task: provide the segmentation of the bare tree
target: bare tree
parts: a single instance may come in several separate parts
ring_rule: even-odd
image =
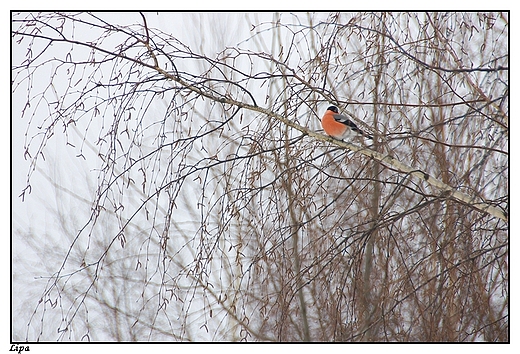
[[[63,146],[91,169],[85,175],[89,199],[48,177],[57,190],[73,199],[69,211],[76,216],[73,224],[64,210],[58,214],[66,244],[50,237],[58,263],[49,263],[40,294],[33,301],[25,332],[14,340],[68,340],[387,341],[508,341],[508,13],[439,13],[273,14],[272,20],[260,22],[255,14],[227,15],[249,31],[247,39],[229,45],[218,32],[218,23],[190,17],[199,47],[149,25],[158,14],[134,14],[132,24],[98,13],[13,13],[12,47],[27,49],[25,58],[13,63],[13,98],[25,98],[13,119],[26,123],[24,158],[31,163],[20,198],[31,204],[32,180],[47,174],[40,166],[48,159],[48,143],[59,136]],[[372,145],[362,141],[342,142],[322,134],[319,118],[332,103],[375,137]],[[21,229],[13,237],[23,237],[29,246],[37,249],[35,230]],[[205,24],[217,30],[211,50]]]

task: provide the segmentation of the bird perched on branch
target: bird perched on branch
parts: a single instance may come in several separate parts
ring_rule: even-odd
[[[362,131],[350,120],[346,116],[339,114],[339,109],[335,106],[329,106],[327,110],[321,121],[323,129],[326,133],[334,138],[341,140],[351,140],[357,136],[361,136],[365,137],[369,139],[373,139],[373,137],[367,134]]]

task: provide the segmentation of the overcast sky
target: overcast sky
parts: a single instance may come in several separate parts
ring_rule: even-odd
[[[52,234],[57,225],[53,210],[61,207],[56,199],[56,194],[50,182],[39,172],[34,173],[31,180],[32,192],[23,203],[18,196],[26,184],[29,162],[23,159],[23,146],[26,129],[26,120],[19,119],[18,115],[25,102],[25,97],[12,96],[11,139],[7,130],[3,131],[4,137],[0,143],[5,145],[5,151],[11,151],[11,191],[12,232],[18,229],[26,230],[32,225],[44,230],[44,233]],[[179,13],[158,14],[148,13],[147,18],[149,27],[158,28],[167,33],[171,33],[183,43],[198,48],[198,34],[207,31],[218,31],[223,33],[228,46],[235,46],[241,42],[243,47],[248,45],[242,41],[250,37],[251,33],[245,22],[241,22],[235,14],[219,14],[209,13],[201,15],[193,14],[189,16]],[[46,162],[41,165],[43,172],[64,187],[75,191],[79,195],[88,199],[92,192],[83,187],[77,190],[78,186],[84,186],[82,177],[91,176],[94,184],[97,176],[92,170],[91,160],[78,159],[74,149],[64,147],[64,137],[56,134],[47,146]],[[24,277],[13,285],[13,309],[28,301],[24,298],[23,283],[34,280],[35,269],[27,268],[19,274]],[[221,21],[222,27],[193,28],[191,16],[201,16],[208,19],[216,17],[225,19]],[[141,22],[139,15],[132,13],[105,14],[103,17],[110,21],[115,21],[120,24]],[[13,267],[17,266],[17,262],[30,255],[31,250],[27,250],[23,243],[17,244],[13,237]],[[14,63],[19,62],[19,58],[25,56],[26,47],[12,45],[12,58]],[[516,159],[516,144],[514,138],[511,144],[513,173]],[[272,20],[272,13],[259,14],[259,22]],[[207,48],[216,52],[223,49],[208,43]],[[513,203],[516,196],[516,188],[514,183],[511,187]],[[516,44],[513,40],[511,44],[512,52]],[[210,58],[215,53],[206,53]],[[70,138],[79,140],[80,136]],[[23,266],[31,266],[29,262]],[[36,93],[39,88],[34,87]],[[514,117],[514,104],[512,108]],[[6,259],[12,259],[8,255]],[[513,124],[513,135],[515,129]],[[513,70],[511,75],[515,75]],[[514,34],[510,37],[515,38]]]

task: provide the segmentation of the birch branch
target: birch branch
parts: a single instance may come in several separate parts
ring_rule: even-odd
[[[419,179],[424,181],[437,188],[446,196],[468,205],[476,209],[507,222],[508,218],[502,210],[487,203],[478,201],[479,198],[461,192],[441,181],[431,176],[427,173],[418,168],[409,166],[399,161],[392,157],[367,148],[344,142],[306,128],[283,116],[273,112],[265,108],[228,98],[218,97],[197,87],[186,82],[180,78],[169,73],[160,68],[155,67],[161,74],[188,89],[200,95],[208,98],[212,100],[265,114],[309,136],[321,141],[326,141],[359,153],[376,160],[386,166],[406,174],[409,174]]]

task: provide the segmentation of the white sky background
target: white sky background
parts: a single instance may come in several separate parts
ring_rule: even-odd
[[[84,199],[91,200],[96,186],[97,173],[95,169],[100,162],[96,157],[87,155],[88,149],[83,150],[87,160],[77,158],[82,137],[69,130],[69,139],[76,147],[66,146],[61,127],[57,129],[45,149],[46,161],[39,160],[39,166],[43,171],[37,170],[31,178],[32,193],[27,195],[23,203],[18,196],[26,184],[29,161],[23,159],[23,147],[28,115],[22,121],[18,116],[25,103],[26,97],[22,96],[23,90],[17,90],[16,95],[12,97],[13,112],[12,125],[13,142],[12,147],[13,160],[12,181],[12,221],[13,233],[17,230],[26,231],[34,229],[34,234],[43,237],[42,244],[47,244],[46,239],[55,236],[61,237],[60,221],[55,214],[55,210],[63,210],[65,217],[71,212],[63,209],[79,205],[65,193],[57,194],[55,189],[42,172],[62,187],[79,195]],[[249,25],[238,22],[245,19],[239,14],[193,14],[171,13],[166,14],[146,13],[148,26],[170,34],[197,52],[200,44],[199,34],[205,31],[217,31],[222,34],[226,46],[233,46],[251,36]],[[41,258],[22,241],[14,237],[12,245],[13,253],[13,266],[16,270],[17,277],[13,282],[13,309],[25,310],[22,316],[14,320],[14,330],[25,332],[28,319],[27,307],[34,308],[44,286],[45,280],[33,278],[49,275],[44,267],[37,267]],[[97,13],[99,17],[114,24],[125,25],[135,24],[141,21],[140,15],[136,13]],[[216,52],[221,51],[211,40],[215,36],[208,36],[208,41],[202,44],[209,50],[203,54],[213,58]],[[13,61],[19,63],[26,53],[26,48],[22,46],[13,46]],[[87,217],[84,204],[78,207],[76,227],[85,223]],[[34,92],[40,92],[49,84],[36,78],[33,88]],[[90,141],[95,142],[97,127],[90,127]],[[193,23],[212,24],[211,28],[192,28]],[[55,263],[54,269],[58,269],[62,259],[50,259],[49,264]],[[264,21],[271,21],[273,14],[263,13],[258,17],[265,17]],[[69,46],[57,44],[55,50],[65,50]],[[87,177],[91,182],[91,191],[86,188],[85,181]],[[211,18],[222,18],[217,28]],[[83,58],[79,53],[81,49],[75,49],[73,55]],[[87,119],[77,124],[81,131]],[[207,21],[199,21],[199,16],[208,17]],[[87,37],[92,38],[93,33],[86,33]],[[62,51],[56,57],[64,57]],[[156,102],[159,110],[162,102]],[[35,134],[33,129],[27,136]],[[36,123],[42,118],[35,117]],[[57,241],[48,239],[50,244]],[[244,31],[240,31],[241,26],[245,26]],[[77,40],[84,34],[79,33]],[[43,77],[44,69],[39,74]],[[66,252],[65,247],[60,253]],[[64,243],[71,242],[63,239]],[[188,71],[192,69],[182,68]],[[58,92],[64,92],[58,88]]]
[[[53,215],[49,215],[48,208],[55,208],[58,206],[55,201],[56,196],[54,190],[45,179],[39,177],[39,173],[34,174],[31,181],[31,185],[33,186],[32,193],[26,197],[26,201],[23,204],[18,197],[22,189],[25,185],[26,175],[29,167],[27,162],[23,160],[23,137],[26,127],[24,126],[25,120],[16,119],[17,111],[19,104],[16,97],[12,97],[13,116],[11,118],[11,138],[10,140],[7,129],[3,131],[4,137],[0,140],[5,146],[3,151],[11,151],[11,195],[5,199],[10,200],[12,209],[12,218],[11,222],[7,220],[2,225],[10,225],[12,221],[12,231],[17,229],[26,227],[30,224],[35,224],[46,229],[43,233],[51,233],[55,223]],[[181,14],[172,13],[158,16],[154,13],[148,13],[147,18],[149,27],[158,28],[167,33],[171,33],[183,43],[195,49],[199,47],[194,41],[199,31],[211,31],[220,30],[227,31],[225,38],[229,41],[228,46],[236,46],[238,42],[249,37],[250,33],[247,27],[243,34],[236,30],[240,26],[229,21],[224,24],[222,29],[209,28],[193,30],[189,24],[186,17]],[[47,161],[45,166],[41,165],[47,172],[53,159],[55,160],[57,169],[64,168],[68,173],[57,170],[55,176],[61,176],[64,185],[74,186],[75,182],[74,175],[75,169],[80,170],[85,162],[84,160],[76,158],[72,149],[63,149],[63,139],[56,134],[51,140],[47,148]],[[6,350],[10,341],[9,336],[9,330],[11,318],[9,310],[5,308],[7,301],[4,301],[5,305],[3,307],[4,314],[3,318],[7,325],[2,332],[4,335],[4,350]],[[16,308],[18,304],[25,301],[22,283],[17,284],[13,284],[13,291],[17,292],[12,296],[13,308]],[[31,255],[24,253],[24,249],[17,246],[16,240],[12,238],[13,254],[12,266],[15,267],[15,259],[22,259]],[[113,15],[118,19],[117,23],[122,24],[126,23],[126,18],[131,19],[127,22],[132,23],[140,22],[139,15],[129,13]],[[511,139],[512,163],[511,173],[514,180],[515,168],[515,153],[517,150],[517,144],[515,144],[515,139]],[[77,350],[79,346],[60,345],[51,347],[53,352]],[[511,37],[511,57],[513,61],[516,57],[515,36],[514,29],[518,26],[511,26],[512,30]],[[513,343],[515,342],[514,329],[517,328],[514,324],[515,312],[513,307],[510,312],[511,316],[511,339]],[[25,274],[27,282],[32,280],[36,269],[27,269]],[[35,346],[31,345],[31,351],[41,352],[43,350],[50,350],[49,346]],[[139,353],[143,350],[170,350],[169,348],[145,347],[138,346]],[[514,203],[518,194],[513,183],[511,186],[511,202]],[[322,2],[318,4],[309,1],[307,8],[326,7],[328,6]],[[24,55],[24,48],[17,48],[13,46],[13,57],[20,55]],[[514,256],[515,244],[515,224],[511,232],[513,245],[510,250]],[[272,6],[279,5],[279,2],[261,2],[259,7],[266,6]],[[498,9],[507,9],[507,5],[500,6],[498,2],[494,2],[492,6]],[[453,3],[451,2],[438,2],[429,5],[441,6]],[[61,153],[56,153],[53,157],[50,149],[55,149],[58,145]],[[188,4],[182,4],[179,6],[186,6],[191,9],[196,7],[192,1]],[[399,346],[399,352],[407,349],[416,351],[419,347],[405,348]],[[266,22],[272,19],[272,15],[268,13],[264,13]],[[514,74],[516,70],[511,70],[511,82],[514,83]],[[5,164],[8,164],[9,157],[2,154]],[[513,86],[512,92],[513,96],[511,102],[516,102],[514,95],[516,91]],[[514,103],[511,107],[512,117],[516,111]],[[4,274],[6,284],[10,277],[10,273]],[[511,345],[503,348],[505,352],[510,352]],[[515,137],[515,125],[512,123],[513,135]],[[210,13],[203,15],[209,17],[217,15]],[[473,3],[473,6],[480,9],[485,7],[478,8],[479,3]],[[471,350],[480,350],[479,347],[473,346]],[[517,288],[513,279],[511,287]],[[7,255],[9,247],[5,246],[4,249]],[[416,3],[407,7],[412,8],[418,5]],[[515,13],[513,11],[511,18],[516,19]],[[204,53],[212,58],[213,53]],[[514,221],[514,211],[512,208],[511,213]],[[8,91],[4,97],[8,97],[11,95]],[[267,348],[260,348],[259,350],[271,349],[271,346]],[[25,104],[23,96],[20,104]],[[11,260],[10,256],[6,255],[5,259]],[[4,269],[9,269],[9,264],[5,265]],[[515,295],[517,291],[511,291],[511,295]],[[489,6],[489,3],[480,2],[484,5]],[[298,6],[307,6],[300,2]],[[108,349],[117,349],[109,345]],[[442,351],[450,347],[443,346]],[[514,68],[514,61],[509,65]],[[489,350],[490,348],[486,346],[483,350]],[[66,4],[61,8],[69,8]],[[513,267],[512,275],[514,276],[515,272]],[[125,346],[125,350],[132,349]],[[94,179],[98,174],[93,174]],[[326,350],[331,350],[330,345]],[[161,7],[159,3],[154,5]],[[213,48],[217,51],[221,48]],[[88,192],[84,195],[88,198]],[[5,181],[6,187],[9,182]],[[353,4],[362,6],[364,4]],[[291,2],[287,2],[289,7]],[[34,5],[36,9],[39,5]],[[3,85],[5,90],[7,85]],[[38,92],[37,87],[34,92]],[[393,349],[398,349],[395,345]],[[461,347],[455,347],[456,350]],[[342,348],[343,351],[348,348]],[[8,147],[9,142],[12,144]],[[338,2],[330,2],[334,4]],[[334,5],[330,5],[332,9]],[[44,206],[47,202],[48,206]],[[23,321],[28,322],[24,318]],[[240,346],[240,350],[244,350]]]
[[[76,157],[81,143],[80,135],[75,136],[69,129],[69,139],[76,147],[65,146],[65,137],[59,133],[62,129],[58,128],[44,150],[46,161],[39,160],[39,167],[31,177],[32,192],[26,195],[24,202],[18,197],[25,186],[30,165],[23,157],[24,138],[28,116],[21,120],[18,115],[27,100],[20,88],[12,98],[13,115],[12,120],[12,230],[15,236],[17,230],[24,232],[33,229],[41,239],[42,246],[57,241],[49,239],[56,235],[61,235],[60,220],[56,218],[55,210],[62,210],[66,216],[70,215],[69,210],[63,210],[75,204],[66,193],[57,194],[55,189],[43,173],[48,175],[54,182],[90,201],[96,184],[97,172],[93,170],[100,161],[93,156],[87,156],[86,160]],[[207,31],[219,31],[225,44],[211,42],[212,36],[208,36],[207,41],[204,45],[207,50],[204,54],[211,58],[226,46],[236,46],[240,41],[243,49],[249,45],[242,42],[251,37],[250,26],[241,15],[236,13],[220,14],[210,13],[196,14],[169,13],[165,14],[147,13],[148,26],[170,34],[197,52],[200,44],[200,33]],[[12,285],[12,306],[14,311],[23,311],[19,317],[14,316],[13,330],[18,333],[17,337],[25,337],[25,333],[29,314],[36,305],[46,280],[34,278],[49,276],[48,271],[38,263],[42,258],[26,245],[24,241],[13,237],[12,242],[12,262],[16,276]],[[98,13],[97,15],[105,20],[122,25],[140,23],[141,19],[138,13]],[[45,80],[45,71],[41,69],[32,89],[36,92],[41,92],[48,84]],[[26,47],[13,45],[13,63],[19,63],[26,53]],[[271,22],[273,13],[250,14],[254,18],[253,22]],[[86,220],[84,206],[77,213],[77,224],[82,225]],[[49,259],[49,264],[55,263],[54,269],[58,269],[63,259]],[[91,190],[85,188],[85,180],[87,176],[92,181]],[[95,141],[97,128],[93,127],[91,131],[91,142]],[[57,44],[56,50],[66,50],[67,46]],[[202,28],[193,28],[193,23],[200,23]],[[36,131],[32,130],[27,134],[30,138]],[[211,19],[221,19],[217,25]],[[80,39],[84,33],[79,33],[75,39]],[[63,57],[64,52],[59,52],[56,57]],[[92,37],[93,33],[85,33],[87,37]],[[73,55],[78,53],[81,49],[75,49]],[[36,123],[42,118],[34,117]],[[65,247],[60,253],[66,251]],[[71,242],[64,239],[65,243]],[[205,23],[209,24],[204,28]]]

